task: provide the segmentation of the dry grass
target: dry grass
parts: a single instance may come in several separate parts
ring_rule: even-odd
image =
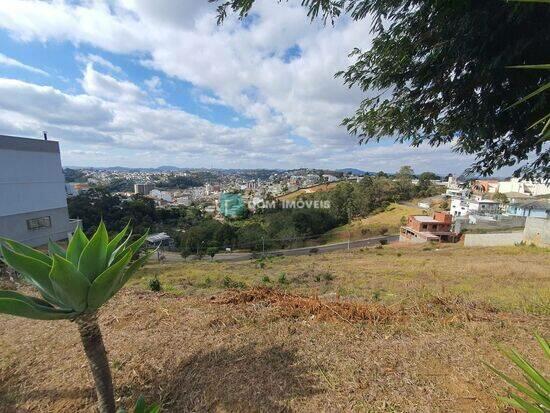
[[[495,349],[497,342],[515,347],[540,366],[544,362],[531,333],[550,334],[550,284],[548,251],[526,247],[490,249],[467,249],[453,246],[438,250],[425,250],[421,247],[394,247],[308,257],[276,258],[261,269],[256,263],[202,263],[150,266],[101,311],[101,320],[120,404],[127,406],[140,395],[162,402],[165,412],[284,411],[460,412],[499,411],[494,395],[502,394],[503,384],[481,365],[483,359],[510,373],[510,365]],[[0,316],[0,412],[93,412],[93,396],[90,377],[74,325],[69,322],[43,322]],[[167,291],[157,294],[145,290],[147,279],[157,272]],[[226,275],[252,288],[225,289],[223,280]],[[283,284],[278,282],[282,272],[286,273]],[[271,283],[262,282],[262,277],[270,277]]]
[[[351,239],[359,239],[377,235],[390,234],[398,234],[402,218],[415,214],[422,215],[428,213],[421,208],[402,204],[392,203],[384,211],[365,218],[354,220],[351,224],[347,224],[329,231],[324,237],[329,242],[346,241],[351,230]]]
[[[318,192],[324,192],[329,191],[335,188],[339,182],[332,182],[330,183],[324,183],[306,188],[299,189],[284,195],[277,197],[278,200],[285,201],[291,201],[296,199],[303,195],[310,194]]]

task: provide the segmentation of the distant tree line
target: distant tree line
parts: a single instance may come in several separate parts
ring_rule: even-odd
[[[164,231],[171,232],[178,228],[190,228],[204,219],[201,211],[193,207],[156,208],[153,200],[138,194],[125,198],[113,194],[102,188],[87,191],[74,197],[68,198],[68,208],[70,217],[74,219],[81,219],[84,231],[88,234],[92,234],[102,219],[110,230],[119,232],[130,220],[135,234],[140,234],[149,229],[153,232]]]

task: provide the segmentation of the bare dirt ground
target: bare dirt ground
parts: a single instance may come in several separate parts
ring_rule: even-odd
[[[206,411],[210,412],[295,411],[440,412],[505,411],[494,398],[505,393],[505,385],[480,363],[485,360],[510,373],[513,369],[496,348],[496,344],[515,347],[537,365],[545,365],[531,333],[550,334],[550,255],[547,250],[526,247],[469,250],[455,246],[436,251],[419,247],[388,247],[313,257],[292,257],[260,263],[195,263],[151,266],[102,309],[100,320],[109,354],[119,404],[127,406],[142,393],[149,401],[160,401],[165,412]],[[94,412],[94,394],[90,375],[74,324],[67,321],[37,321],[0,316],[0,412]],[[166,292],[154,293],[146,290],[148,278],[158,274]]]

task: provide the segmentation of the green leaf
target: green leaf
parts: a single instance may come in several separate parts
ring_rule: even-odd
[[[539,64],[537,65],[523,65],[509,66],[506,68],[521,69],[535,69],[535,70],[539,69],[546,70],[550,70],[550,64]]]
[[[550,384],[532,365],[528,362],[516,351],[514,349],[507,351],[505,353],[509,359],[513,362],[530,378],[539,385],[542,389],[548,393],[550,393]]]
[[[550,88],[550,82],[548,82],[526,96],[522,98],[513,104],[507,107],[506,109],[509,109],[514,107],[528,100],[537,95]]]
[[[48,265],[51,265],[51,258],[47,255],[26,245],[10,239],[0,237],[0,242],[4,242],[14,251],[23,255],[25,255],[41,261]]]
[[[123,243],[118,246],[113,252],[109,258],[108,256],[108,265],[110,265],[118,258],[125,253],[126,246],[131,238],[132,234],[131,230],[130,233],[126,238]]]
[[[539,395],[531,389],[516,381],[507,375],[497,369],[488,363],[484,363],[488,368],[517,390],[532,398],[532,399],[541,401]]]
[[[87,296],[90,285],[89,281],[71,262],[60,256],[54,254],[53,259],[53,265],[49,276],[56,295],[66,306],[73,309],[78,312],[84,311],[87,306]]]
[[[120,279],[120,283],[116,289],[115,293],[134,275],[137,270],[143,266],[154,252],[154,251],[147,253],[135,261],[129,266],[125,272],[123,277]]]
[[[13,268],[20,273],[36,287],[38,288],[43,295],[45,299],[55,304],[60,304],[56,299],[55,293],[49,277],[51,266],[46,264],[42,261],[33,258],[13,251],[0,244],[0,251],[3,257],[3,261],[9,266]]]
[[[97,230],[83,250],[78,263],[78,270],[88,278],[88,280],[93,281],[95,277],[102,273],[106,266],[108,237],[107,231],[103,222],[101,222]]]
[[[145,407],[146,409],[145,401],[143,396],[140,396],[136,403],[134,411],[134,413],[145,413]]]
[[[129,249],[126,254],[118,261],[109,267],[93,281],[88,293],[88,298],[87,300],[89,308],[96,309],[98,308],[114,295],[114,292],[118,291],[117,288],[120,283],[120,279],[124,276],[124,269],[131,259],[133,254]]]
[[[128,224],[108,243],[107,250],[107,256],[109,260],[110,258],[113,253],[117,248],[118,247],[120,242],[127,232],[129,230],[130,222],[128,222]]]
[[[47,320],[68,319],[72,318],[77,314],[40,305],[36,302],[34,298],[26,296],[13,292],[0,291],[0,313],[34,319]]]
[[[133,254],[137,253],[138,251],[145,241],[148,235],[149,231],[147,230],[140,238],[127,247],[133,251]]]
[[[546,357],[550,359],[550,345],[548,341],[544,338],[536,333],[535,332],[535,337],[539,343]]]
[[[78,266],[79,260],[83,250],[89,241],[88,239],[80,227],[79,225],[72,237],[70,241],[67,249],[66,258],[76,266]]]
[[[520,408],[528,413],[545,413],[545,411],[538,407],[524,400],[518,396],[511,393],[510,398],[512,399],[517,403],[516,407],[520,406]]]
[[[56,243],[51,240],[49,240],[48,243],[48,250],[50,254],[50,256],[54,256],[52,255],[56,254],[63,257],[67,256],[66,255],[66,251]]]
[[[44,307],[48,309],[52,309],[55,308],[51,306],[51,304],[44,300],[37,298],[38,297],[27,296],[14,291],[8,290],[0,290],[0,298],[16,299],[27,302],[32,305],[36,305]]]

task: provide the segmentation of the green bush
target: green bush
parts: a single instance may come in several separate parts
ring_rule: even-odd
[[[148,286],[149,284],[149,289],[154,292],[159,292],[162,290],[162,286],[160,281],[156,275],[153,279],[149,280]]]
[[[278,283],[281,284],[287,284],[288,280],[287,282],[286,274],[283,272],[279,274]]]

